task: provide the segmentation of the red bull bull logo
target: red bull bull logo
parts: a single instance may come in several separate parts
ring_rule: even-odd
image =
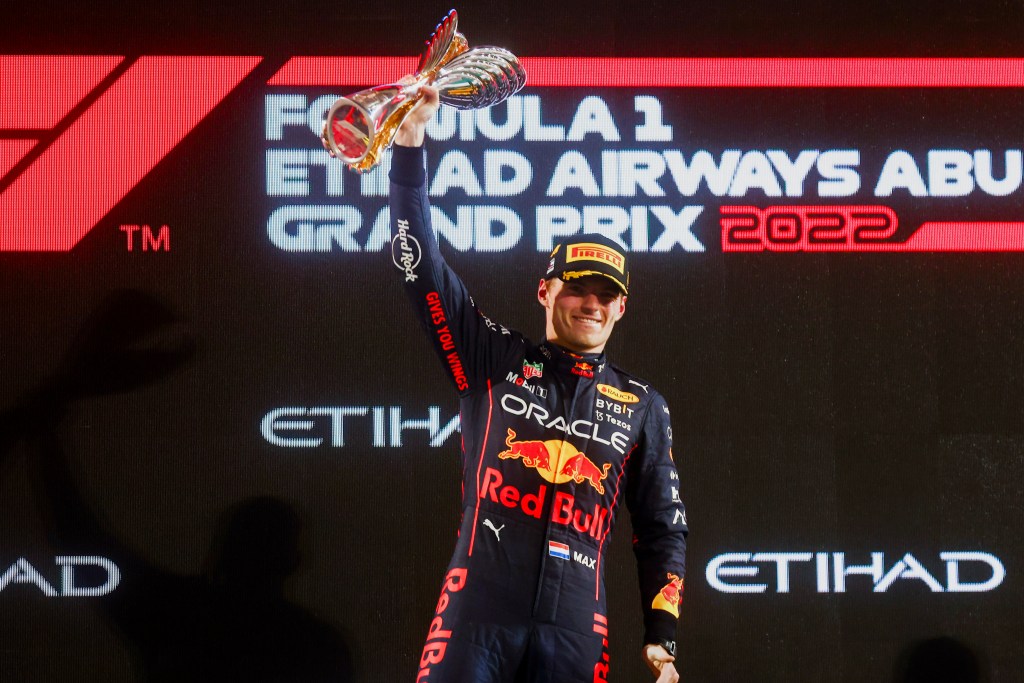
[[[684,586],[683,578],[671,573],[666,573],[670,583],[665,585],[655,597],[652,603],[652,608],[664,610],[679,618],[679,606],[681,602]]]
[[[506,442],[507,450],[503,451],[498,454],[499,459],[521,458],[524,465],[531,468],[540,470],[542,474],[550,471],[550,458],[552,451],[556,453],[560,441],[541,441],[537,440],[525,441],[514,441],[517,432],[508,428]],[[549,481],[553,480],[545,477]]]
[[[557,484],[565,483],[571,480],[578,484],[587,482],[602,495],[606,492],[603,482],[607,477],[612,463],[606,463],[600,468],[574,446],[563,440],[537,440],[515,441],[516,433],[513,429],[507,429],[506,450],[498,454],[499,459],[520,459],[525,466],[536,470],[545,481]]]
[[[594,366],[590,363],[582,362],[576,362],[574,366],[570,371],[574,374],[586,378],[594,378]]]
[[[559,473],[564,476],[568,475],[577,485],[586,481],[603,495],[605,491],[602,480],[606,480],[611,464],[606,462],[601,470],[582,453],[577,453],[568,460]]]

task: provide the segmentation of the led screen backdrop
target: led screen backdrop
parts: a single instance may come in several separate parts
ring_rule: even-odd
[[[819,42],[802,55],[760,42],[763,57],[702,56],[677,46],[652,11],[632,21],[620,10],[589,52],[575,39],[542,47],[539,13],[504,28],[459,7],[470,44],[494,42],[524,55],[529,86],[504,104],[475,113],[444,109],[428,130],[428,185],[440,246],[490,317],[537,339],[544,322],[533,295],[551,243],[563,235],[597,231],[618,240],[635,262],[632,295],[608,355],[658,387],[673,408],[674,449],[691,530],[679,657],[684,681],[880,681],[1017,679],[1024,666],[1019,644],[1024,483],[1023,144],[1024,60],[1012,54],[823,55]],[[0,60],[0,369],[0,539],[1,679],[22,681],[253,680],[413,680],[460,514],[458,402],[408,307],[391,251],[385,167],[360,177],[328,158],[316,135],[324,112],[338,95],[397,78],[415,65],[407,27],[389,14],[340,22],[380,29],[346,44],[289,15],[275,34],[273,12],[219,38],[212,28],[158,39],[159,50],[73,32],[69,50],[54,49],[53,34],[19,38]],[[648,680],[639,656],[640,618],[627,515],[614,532],[609,562],[612,681]],[[416,9],[424,33],[444,12]]]

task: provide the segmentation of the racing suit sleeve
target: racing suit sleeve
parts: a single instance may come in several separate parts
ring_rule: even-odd
[[[630,459],[625,500],[630,511],[634,531],[633,548],[637,562],[645,628],[644,643],[654,643],[663,640],[674,641],[683,591],[687,528],[685,509],[679,494],[679,476],[671,454],[672,439],[669,413],[665,399],[656,393],[645,417],[636,451]]]
[[[403,275],[405,287],[415,311],[448,375],[461,397],[486,387],[488,380],[509,371],[524,347],[523,337],[494,323],[478,310],[465,285],[443,259],[432,227],[426,187],[425,154],[423,148],[395,145],[393,149],[389,196],[393,237],[391,245],[393,261]]]

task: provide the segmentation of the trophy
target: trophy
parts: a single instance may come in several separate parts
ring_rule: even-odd
[[[325,117],[321,140],[331,155],[342,160],[354,171],[366,172],[378,164],[382,151],[391,146],[398,129],[421,95],[421,87],[430,84],[438,88],[441,103],[460,109],[484,108],[499,103],[518,91],[525,85],[526,74],[515,55],[503,48],[483,46],[470,49],[464,36],[457,32],[457,13],[452,9],[428,39],[411,82],[401,82],[377,86],[336,100]]]

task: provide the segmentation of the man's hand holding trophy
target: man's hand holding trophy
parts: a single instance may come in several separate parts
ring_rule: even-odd
[[[526,83],[526,74],[515,55],[503,48],[487,46],[469,48],[465,37],[457,31],[457,12],[451,10],[427,41],[414,75],[399,82],[378,86],[339,98],[327,112],[321,140],[329,152],[357,172],[367,172],[380,161],[382,152],[390,147],[401,124],[418,100],[424,85],[437,87],[441,103],[460,109],[478,109],[497,104],[520,90]]]

